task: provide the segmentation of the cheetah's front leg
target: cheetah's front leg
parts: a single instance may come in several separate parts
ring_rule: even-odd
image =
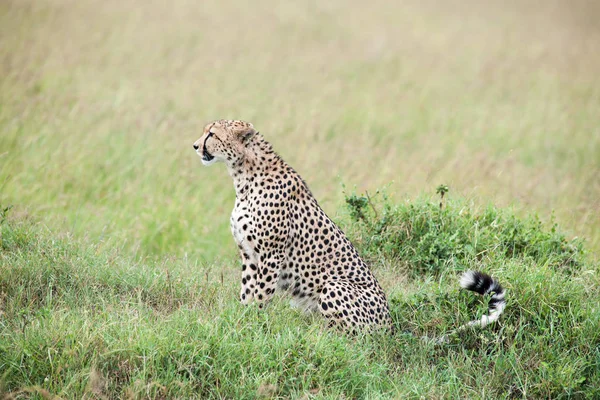
[[[283,260],[283,255],[275,251],[273,251],[261,256],[258,266],[257,276],[253,293],[255,299],[259,302],[261,306],[269,301],[274,295],[282,266]]]
[[[241,303],[245,305],[250,304],[254,300],[254,296],[256,285],[258,269],[257,264],[248,254],[241,250],[242,264],[242,275],[240,295],[240,299]]]
[[[259,211],[255,219],[250,220],[243,216],[239,217],[234,213],[231,224],[233,233],[239,247],[243,263],[242,282],[240,297],[243,304],[250,304],[253,300],[258,302],[261,307],[270,300],[275,292],[279,276],[285,262],[285,248],[287,236],[287,222],[282,220],[282,227],[275,227],[273,221],[281,222],[279,217],[273,219],[272,215],[283,215],[278,207],[277,212],[273,209]]]
[[[257,262],[242,249],[240,249],[243,264],[242,269],[242,277],[240,295],[240,301],[245,305],[250,304],[254,300],[258,302],[261,309],[274,295],[282,266],[283,256],[275,251],[270,252],[260,258],[261,259]]]

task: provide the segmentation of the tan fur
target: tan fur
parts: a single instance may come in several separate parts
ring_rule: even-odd
[[[301,177],[279,156],[250,123],[236,120],[219,120],[206,125],[202,137],[193,144],[206,165],[219,161],[224,162],[234,182],[236,199],[230,222],[232,232],[243,262],[240,301],[245,304],[255,301],[262,305],[269,301],[277,290],[290,292],[294,305],[309,310],[318,310],[334,326],[349,330],[366,327],[392,328],[387,300],[379,284],[346,236],[323,211]]]

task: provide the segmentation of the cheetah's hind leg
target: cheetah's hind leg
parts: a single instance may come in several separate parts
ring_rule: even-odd
[[[369,290],[353,283],[341,280],[335,280],[327,283],[323,288],[319,297],[319,310],[324,317],[328,320],[328,326],[337,328],[343,331],[355,332],[367,329],[375,329],[380,328],[387,329],[391,327],[391,322],[387,308],[385,298],[376,300],[374,299],[377,295]]]

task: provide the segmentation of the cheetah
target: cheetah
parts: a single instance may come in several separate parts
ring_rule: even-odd
[[[262,308],[278,290],[290,293],[293,305],[305,311],[319,311],[328,322],[328,326],[347,331],[374,329],[394,330],[386,296],[374,275],[345,234],[324,212],[299,174],[278,155],[251,123],[238,120],[218,120],[206,125],[200,138],[192,145],[206,167],[223,161],[234,182],[236,199],[229,223],[242,260],[240,300],[243,304],[257,303]],[[504,308],[504,291],[497,281],[482,273],[469,271],[461,278],[461,286],[481,294],[495,292],[489,303],[490,314],[468,324],[484,326],[496,320]]]

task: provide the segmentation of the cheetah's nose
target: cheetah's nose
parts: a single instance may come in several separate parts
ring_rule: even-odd
[[[198,150],[199,146],[195,144],[194,143],[193,148],[196,150]]]

